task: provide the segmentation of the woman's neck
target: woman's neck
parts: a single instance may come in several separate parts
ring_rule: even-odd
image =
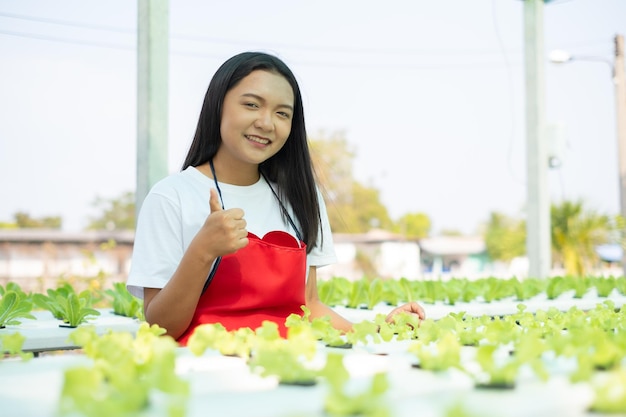
[[[219,182],[233,185],[246,186],[254,184],[259,181],[259,170],[257,165],[224,163],[219,159],[213,158],[213,165],[215,172],[215,176]],[[213,174],[210,165],[210,161],[197,167],[197,169],[208,177],[213,178]]]

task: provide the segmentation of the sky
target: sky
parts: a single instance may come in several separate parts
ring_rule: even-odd
[[[342,134],[355,152],[354,175],[359,182],[379,189],[381,200],[394,220],[407,213],[425,213],[432,219],[432,235],[449,229],[475,235],[493,211],[523,219],[526,199],[526,163],[524,49],[524,3],[520,0],[367,0],[265,1],[169,0],[169,172],[178,172],[190,145],[207,85],[220,64],[234,54],[248,50],[266,51],[280,56],[296,73],[303,95],[307,128],[312,139]],[[137,0],[0,0],[0,222],[11,222],[16,212],[25,212],[33,217],[62,216],[64,231],[82,230],[98,212],[92,204],[98,198],[112,199],[136,188]],[[549,170],[548,178],[551,201],[582,200],[588,209],[611,215],[619,213],[619,196],[615,98],[611,75],[615,34],[626,34],[626,0],[555,0],[544,6],[545,102],[547,125],[559,127],[561,168]],[[548,54],[558,48],[581,58],[560,66],[549,62]],[[603,58],[607,61],[583,61],[583,57]]]

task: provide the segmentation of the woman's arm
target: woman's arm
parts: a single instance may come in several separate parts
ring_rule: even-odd
[[[168,335],[177,338],[181,336],[190,324],[207,277],[214,262],[218,257],[235,252],[248,244],[246,225],[243,209],[234,208],[227,210],[222,210],[219,198],[215,189],[211,189],[209,201],[211,212],[203,225],[189,245],[172,277],[162,289],[154,288],[144,288],[144,310],[146,321],[151,324],[157,324],[165,329]]]
[[[311,318],[329,316],[332,326],[344,332],[349,332],[352,328],[352,323],[334,311],[333,309],[321,302],[318,295],[317,284],[316,267],[310,267],[308,279],[306,285],[306,305],[311,312]],[[415,302],[411,302],[394,308],[386,317],[386,322],[393,322],[395,315],[404,312],[417,315],[423,321],[426,317],[425,312],[421,305]]]
[[[192,246],[186,252],[173,276],[162,289],[154,288],[144,288],[144,313],[146,321],[151,324],[157,324],[166,330],[168,335],[178,339],[188,327],[191,322],[207,276],[212,263],[207,260],[203,262],[203,256],[194,253]]]
[[[306,302],[306,306],[311,312],[310,319],[327,316],[330,317],[330,322],[333,327],[343,332],[349,332],[352,328],[352,323],[348,320],[323,303],[319,298],[317,287],[317,282],[316,267],[310,267],[306,287],[306,292],[305,296]]]

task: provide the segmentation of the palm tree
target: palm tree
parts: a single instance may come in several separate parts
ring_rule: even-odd
[[[553,256],[555,261],[562,261],[567,275],[581,276],[598,262],[598,256],[595,250],[596,245],[608,242],[614,227],[610,217],[606,215],[601,215],[591,210],[585,210],[582,201],[564,201],[558,205],[551,205],[552,238]]]

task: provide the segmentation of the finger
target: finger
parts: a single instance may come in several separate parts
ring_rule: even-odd
[[[411,311],[419,316],[421,320],[424,320],[426,318],[426,314],[425,311],[421,305],[415,302],[412,302],[411,305]]]
[[[244,217],[245,213],[243,209],[239,208],[232,208],[227,210],[229,214],[229,217],[238,221],[243,221],[244,223],[243,227],[245,227],[245,222]]]
[[[221,204],[217,191],[213,188],[211,188],[210,191],[210,201],[209,199],[210,211],[211,213],[223,210]]]

